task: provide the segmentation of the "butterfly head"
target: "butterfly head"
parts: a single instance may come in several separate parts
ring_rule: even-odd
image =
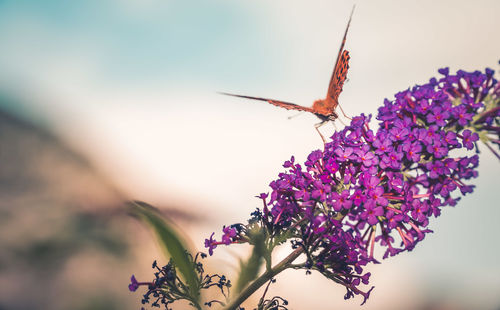
[[[325,99],[321,99],[314,101],[312,108],[315,114],[319,116],[320,114],[324,118],[329,120],[333,120],[337,118],[338,116],[335,111],[335,107],[338,106],[329,98]]]
[[[337,113],[333,111],[332,114],[329,115],[328,118],[329,121],[334,121],[338,118],[338,114]]]

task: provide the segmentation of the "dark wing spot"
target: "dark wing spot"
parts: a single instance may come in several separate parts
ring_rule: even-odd
[[[334,79],[336,82],[335,88],[334,99],[338,99],[338,97],[340,94],[342,90],[343,85],[346,79],[347,73],[349,66],[348,62],[349,62],[350,57],[348,51],[344,50],[339,61],[338,69],[335,73]]]

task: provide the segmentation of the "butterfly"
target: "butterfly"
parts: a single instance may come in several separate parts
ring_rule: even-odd
[[[287,102],[272,99],[233,94],[221,92],[221,94],[243,98],[264,101],[276,106],[289,110],[294,110],[310,112],[317,116],[322,121],[314,126],[325,143],[325,140],[318,128],[327,122],[336,120],[339,117],[335,110],[339,106],[344,116],[348,118],[342,109],[339,105],[338,99],[345,81],[349,67],[349,62],[350,56],[348,51],[344,50],[347,34],[354,10],[354,6],[347,24],[344,35],[329,84],[327,94],[325,99],[321,99],[314,101],[312,107],[307,107]]]

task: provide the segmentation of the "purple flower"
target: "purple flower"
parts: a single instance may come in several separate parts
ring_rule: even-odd
[[[416,141],[412,143],[408,141],[407,143],[403,144],[402,150],[406,153],[406,158],[410,161],[415,162],[419,162],[421,154],[422,148],[421,144],[417,141]]]
[[[132,275],[131,278],[131,282],[128,286],[128,287],[131,292],[135,292],[138,288],[139,287],[139,283],[136,279],[134,275]]]
[[[434,123],[439,126],[444,126],[447,124],[447,120],[450,114],[448,111],[443,111],[441,107],[440,106],[436,106],[431,109],[431,114],[430,112],[427,116],[427,120],[430,124]]]
[[[335,150],[335,154],[337,155],[338,162],[339,160],[340,162],[348,160],[353,159],[355,158],[353,154],[354,152],[353,148],[349,147],[345,148],[347,149],[343,149],[339,148]]]
[[[229,226],[227,227],[223,227],[223,230],[222,243],[226,245],[229,245],[237,235],[237,230],[233,227]]]
[[[468,130],[464,130],[462,134],[462,141],[463,145],[468,149],[466,150],[470,150],[474,148],[474,142],[478,141],[479,139],[479,137],[477,133],[472,133],[470,130],[466,129]]]
[[[384,188],[381,186],[377,186],[377,187],[371,190],[369,190],[368,195],[373,203],[377,205],[383,206],[387,206],[388,202],[388,200],[383,196],[384,192]]]
[[[366,220],[367,220],[368,224],[370,225],[374,225],[378,223],[378,221],[377,217],[383,215],[384,211],[382,207],[376,206],[377,205],[372,203],[370,204],[366,204],[365,210],[361,215],[361,219]]]
[[[389,229],[393,229],[399,226],[399,225],[403,219],[403,216],[400,214],[394,212],[397,211],[399,212],[399,210],[389,209],[388,210],[385,215],[387,222],[387,226]]]
[[[395,141],[402,140],[406,139],[405,138],[409,133],[409,132],[408,128],[404,127],[396,126],[389,130],[389,139]]]
[[[333,208],[335,211],[339,212],[343,209],[347,209],[351,208],[352,204],[352,202],[349,198],[349,192],[348,190],[344,190],[339,194],[335,192],[333,194],[332,192]]]
[[[427,148],[428,153],[433,154],[435,158],[441,158],[447,155],[448,153],[448,147],[445,145],[441,144],[441,142],[437,141],[433,141],[435,142],[431,145],[428,145]]]
[[[444,166],[442,162],[438,161],[433,161],[435,162],[429,162],[425,165],[427,169],[428,172],[429,170],[429,177],[432,179],[436,179],[440,177],[443,174],[444,170]]]
[[[208,248],[209,254],[209,255],[213,255],[213,250],[217,247],[218,243],[213,239],[213,237],[215,233],[212,233],[209,239],[205,239],[205,247]]]
[[[377,155],[382,155],[382,154],[391,152],[393,150],[392,141],[388,139],[385,138],[386,134],[380,134],[374,142],[373,145],[376,148],[375,153]]]
[[[446,76],[446,78],[449,74],[449,68],[448,67],[444,68],[438,69],[438,72],[441,74]]]
[[[369,273],[363,273],[363,267],[370,262],[376,262],[374,255],[376,246],[385,247],[384,258],[406,251],[411,251],[429,232],[429,218],[440,216],[442,207],[455,205],[462,195],[472,192],[473,188],[466,181],[477,176],[478,155],[468,156],[451,150],[472,150],[480,136],[488,136],[491,141],[500,141],[500,130],[493,124],[498,124],[500,116],[499,99],[493,107],[482,102],[489,96],[500,96],[500,87],[490,71],[469,73],[460,71],[453,75],[445,68],[439,70],[443,77],[398,93],[393,100],[385,100],[376,117],[380,122],[375,131],[369,128],[370,116],[361,115],[353,118],[350,124],[333,135],[322,151],[316,150],[309,155],[303,167],[294,163],[294,158],[284,164],[286,170],[270,183],[271,191],[268,201],[262,196],[266,210],[260,218],[260,226],[268,230],[270,235],[275,236],[290,232],[294,248],[302,247],[308,256],[307,268],[316,270],[328,276],[335,275],[336,281],[347,287],[346,299],[359,294],[366,300],[372,290],[365,292],[358,287],[369,283]],[[225,226],[222,243],[229,244],[239,235]],[[210,252],[218,244],[211,235],[205,242]],[[249,239],[242,233],[240,241]]]
[[[421,223],[425,223],[427,220],[428,222],[426,212],[428,209],[428,207],[426,203],[416,199],[417,200],[413,200],[412,204],[412,208],[411,215],[414,220]],[[421,226],[425,226],[427,225],[423,225]]]
[[[362,148],[364,149],[358,149],[356,152],[356,154],[365,167],[369,167],[373,165],[378,163],[378,160],[376,156],[370,151],[366,148]],[[367,147],[369,146],[367,145],[366,145]]]
[[[265,252],[270,255],[273,247],[289,239],[295,254],[305,253],[306,263],[294,267],[318,272],[346,288],[345,300],[360,294],[365,304],[373,288],[367,288],[371,274],[363,269],[369,263],[377,263],[376,248],[383,248],[383,259],[411,250],[431,232],[429,228],[431,217],[439,217],[444,206],[455,206],[462,196],[472,192],[475,188],[467,181],[478,176],[478,154],[470,155],[480,137],[489,149],[500,159],[494,147],[500,146],[500,84],[493,76],[494,70],[450,73],[448,67],[437,70],[444,76],[397,93],[392,100],[385,99],[377,114],[378,125],[373,131],[369,125],[372,116],[361,115],[354,117],[349,125],[332,135],[331,141],[324,145],[324,149],[311,152],[303,165],[296,163],[294,156],[283,164],[284,170],[270,184],[270,194],[261,194],[257,197],[262,200],[263,209],[252,212],[247,224],[235,224],[223,227],[221,241],[214,240],[214,232],[204,243],[211,256],[216,246],[247,242],[257,247],[264,237]],[[153,282],[138,282],[132,274],[129,290],[136,291],[141,284],[149,286],[143,302],[158,307],[160,302],[166,306],[179,299],[193,300],[177,275],[172,261],[160,269],[155,262],[153,266],[157,271]],[[230,283],[224,276],[204,275],[201,263],[189,255],[198,275],[201,288],[219,287],[225,297],[224,287],[229,288]],[[183,297],[179,287],[186,293]],[[208,306],[217,301],[206,302]]]
[[[383,155],[380,162],[381,167],[385,169],[386,168],[399,170],[401,167],[401,160],[403,157],[403,153],[399,151],[393,151],[386,155]]]
[[[472,120],[473,114],[467,112],[467,107],[463,105],[461,105],[456,107],[451,111],[452,115],[455,119],[457,119],[458,124],[462,126],[465,126]]]

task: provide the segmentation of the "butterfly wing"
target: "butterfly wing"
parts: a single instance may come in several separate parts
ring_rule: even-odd
[[[354,9],[353,7],[345,32],[339,51],[330,81],[327,94],[327,99],[332,99],[331,103],[332,102],[335,106],[332,108],[334,109],[338,103],[338,98],[342,90],[343,85],[346,78],[348,69],[349,67],[348,63],[350,58],[349,52],[343,49],[345,44],[348,31]]]
[[[302,106],[292,103],[285,102],[272,99],[258,97],[254,97],[241,95],[220,92],[220,94],[249,99],[255,100],[264,101],[276,106],[287,109],[288,110],[293,110],[304,111],[313,113],[313,112],[312,108]]]
[[[334,100],[332,101],[338,104],[338,98],[342,90],[345,81],[347,76],[347,72],[349,68],[349,62],[348,64],[350,58],[348,50],[344,50],[333,74],[332,78],[328,92],[328,97]]]

